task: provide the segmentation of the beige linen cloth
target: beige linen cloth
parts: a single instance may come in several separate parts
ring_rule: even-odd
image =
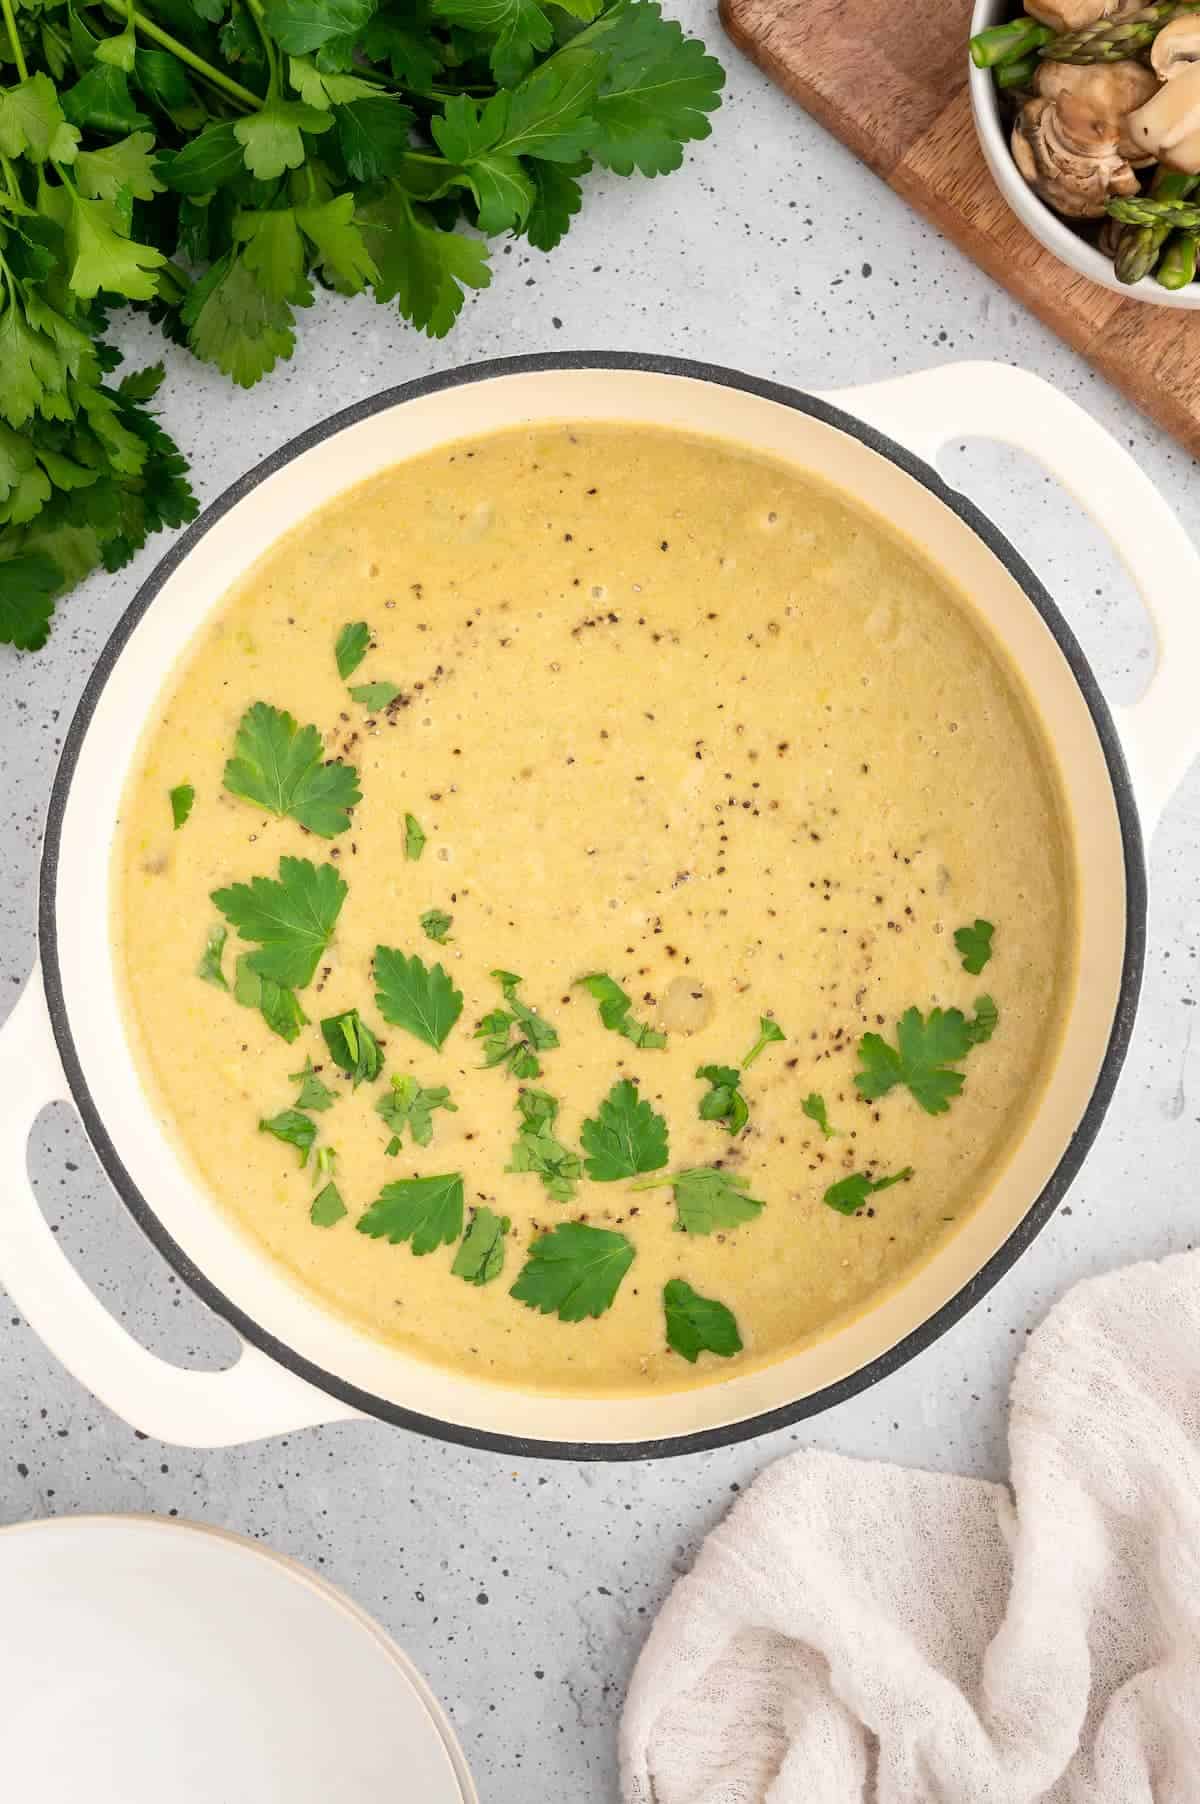
[[[1200,1804],[1200,1254],[1185,1254],[1078,1285],[1032,1336],[1013,1380],[1010,1425],[1012,1487],[811,1452],[789,1456],[770,1467],[704,1543],[692,1572],[674,1587],[635,1670],[621,1730],[622,1783],[626,1804],[1020,1804]]]

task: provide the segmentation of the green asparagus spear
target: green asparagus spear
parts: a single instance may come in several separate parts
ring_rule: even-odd
[[[1150,275],[1170,234],[1170,227],[1165,224],[1149,225],[1127,225],[1122,228],[1114,261],[1114,272],[1120,282],[1133,284]],[[1160,166],[1155,170],[1148,197],[1159,200],[1182,201],[1186,199],[1196,185],[1197,177]]]
[[[1130,285],[1138,283],[1151,273],[1169,234],[1169,228],[1165,226],[1141,226],[1127,225],[1122,228],[1114,260],[1114,273],[1120,282]]]
[[[1200,205],[1172,200],[1159,200],[1144,196],[1137,198],[1116,198],[1108,202],[1107,211],[1110,216],[1127,225],[1148,226],[1162,225],[1188,232],[1200,230]]]
[[[1156,0],[1154,4],[1148,5],[1118,21],[1099,21],[1076,31],[1052,37],[1040,46],[1038,53],[1043,60],[1070,63],[1114,62],[1136,56],[1149,46],[1162,28],[1176,18],[1200,12],[1200,0]]]
[[[1196,232],[1176,232],[1169,240],[1156,272],[1156,279],[1166,290],[1177,290],[1189,286],[1195,279],[1197,271],[1198,238]]]
[[[994,68],[994,79],[997,87],[1003,90],[1031,89],[1039,65],[1036,56],[1031,55],[1007,61]]]
[[[983,68],[995,67],[1025,57],[1053,38],[1054,34],[1050,29],[1031,18],[1023,16],[1006,24],[990,28],[978,34],[970,40],[970,55],[976,67]]]

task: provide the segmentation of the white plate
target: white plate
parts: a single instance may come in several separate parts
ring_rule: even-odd
[[[418,1673],[376,1625],[338,1592],[296,1565],[238,1536],[151,1517],[75,1517],[15,1526],[0,1533],[0,1696],[3,1700],[5,1794],[26,1804],[329,1804],[478,1804],[477,1795],[441,1710]]]

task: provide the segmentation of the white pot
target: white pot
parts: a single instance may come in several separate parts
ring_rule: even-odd
[[[1135,284],[1119,283],[1111,261],[1038,198],[1022,177],[1011,154],[1008,130],[1003,119],[991,69],[978,69],[971,63],[969,81],[971,102],[980,143],[991,174],[1014,212],[1031,233],[1058,258],[1076,272],[1126,298],[1177,309],[1200,309],[1200,280],[1175,292],[1164,288],[1150,275]],[[1012,16],[1011,0],[976,0],[970,30],[971,36]]]
[[[418,381],[355,406],[282,449],[234,487],[177,541],[124,616],[89,683],[65,744],[47,821],[40,887],[40,964],[0,1035],[0,1279],[31,1325],[79,1379],[128,1422],[165,1441],[216,1446],[366,1413],[469,1444],[562,1457],[638,1457],[706,1447],[791,1422],[849,1395],[902,1364],[983,1295],[1047,1220],[1077,1170],[1108,1103],[1130,1037],[1144,954],[1146,891],[1139,817],[1149,826],[1200,744],[1194,677],[1200,665],[1200,560],[1168,508],[1131,458],[1071,402],[1023,371],[983,363],[951,366],[823,400],[707,366],[617,353],[581,353],[488,363]],[[763,1370],[732,1374],[699,1390],[617,1399],[531,1395],[438,1370],[373,1340],[308,1298],[240,1232],[194,1181],[148,1105],[126,1037],[105,904],[118,806],[145,719],[168,673],[221,596],[272,542],[339,490],[449,439],[523,422],[562,418],[647,422],[713,433],[812,468],[877,510],[925,548],[966,592],[1023,674],[1056,747],[1076,828],[1081,877],[1081,977],[1060,1056],[1040,1107],[987,1200],[904,1286],[825,1340]],[[1071,632],[1031,569],[975,508],[943,483],[931,466],[942,443],[966,434],[997,438],[1042,456],[1111,533],[1156,621],[1161,657],[1144,697],[1114,718]],[[182,1278],[243,1337],[242,1357],[226,1372],[179,1372],[133,1341],[74,1273],[42,1216],[25,1173],[28,1129],[41,1107],[59,1097],[74,1100],[103,1165],[135,1217]]]

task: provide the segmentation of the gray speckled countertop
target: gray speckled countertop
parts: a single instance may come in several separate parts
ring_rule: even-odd
[[[615,1724],[626,1678],[655,1609],[733,1493],[781,1453],[803,1444],[988,1476],[1005,1473],[1005,1387],[1028,1328],[1076,1277],[1191,1245],[1200,1215],[1200,1032],[1195,1032],[1200,932],[1200,768],[1170,806],[1151,849],[1151,941],[1141,1018],[1114,1106],[1070,1198],[1028,1254],[974,1312],[900,1373],[813,1423],[714,1454],[638,1467],[521,1462],[420,1440],[378,1424],[350,1424],[227,1452],[198,1454],[139,1438],[64,1374],[8,1304],[0,1310],[0,1522],[78,1511],[148,1511],[194,1518],[249,1533],[339,1582],[402,1642],[447,1704],[487,1804],[524,1804],[525,1798],[615,1799]],[[301,429],[376,388],[451,363],[534,349],[620,346],[706,357],[809,388],[827,389],[964,357],[992,357],[1037,371],[1075,398],[1127,445],[1200,537],[1200,488],[1192,462],[725,45],[730,82],[714,135],[668,183],[596,181],[567,243],[549,259],[514,243],[448,343],[431,344],[372,302],[319,301],[291,364],[248,395],[180,352],[169,351],[165,420],[192,456],[202,501]],[[129,571],[93,580],[68,600],[47,652],[20,660],[0,650],[0,1014],[6,1013],[33,961],[37,843],[54,764],[75,701],[108,633],[166,541],[156,541]],[[108,1187],[72,1113],[56,1107],[37,1124],[30,1155],[39,1195],[65,1249],[118,1317],[152,1348],[181,1362],[223,1364],[233,1343],[147,1247]],[[1113,695],[1136,694],[1149,658],[1149,636],[1134,597],[1099,536],[1050,479],[1019,457],[973,442],[952,448],[942,468],[1006,529],[1048,582]],[[681,6],[719,44],[715,5]],[[135,353],[157,339],[134,324],[121,337]]]

